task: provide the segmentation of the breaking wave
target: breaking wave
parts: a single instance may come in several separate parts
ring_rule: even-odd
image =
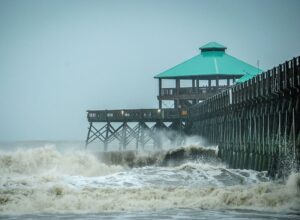
[[[174,208],[191,208],[214,209],[247,209],[267,211],[298,211],[300,202],[299,185],[300,178],[299,174],[293,174],[289,179],[287,184],[283,185],[271,183],[261,183],[257,185],[249,186],[211,187],[198,187],[194,188],[178,187],[162,187],[110,188],[88,187],[79,190],[63,185],[55,185],[48,188],[38,187],[35,189],[1,190],[0,203],[0,211],[4,213],[12,213],[16,211],[23,213],[33,213],[37,212],[52,213],[58,213],[71,212],[76,213],[99,212],[156,210]]]
[[[124,153],[114,152],[95,154],[87,152],[77,151],[60,152],[54,147],[48,146],[31,149],[25,149],[8,152],[0,152],[0,213],[4,214],[45,213],[94,213],[128,211],[151,211],[178,208],[194,209],[193,208],[222,210],[227,209],[245,209],[277,212],[281,211],[290,212],[298,212],[300,205],[300,173],[292,173],[285,184],[269,181],[265,172],[249,170],[229,169],[216,157],[216,148],[208,148],[192,145],[167,151],[143,153],[128,152]]]
[[[207,148],[191,145],[193,146],[183,147],[166,151],[150,152],[139,152],[131,151],[119,152],[121,151],[95,153],[80,151],[68,151],[63,153],[58,151],[54,146],[48,146],[30,149],[20,149],[14,152],[0,152],[0,172],[3,174],[15,173],[22,174],[36,174],[46,172],[58,172],[62,174],[89,176],[96,176],[108,174],[108,173],[121,170],[121,166],[134,167],[140,167],[153,165],[164,166],[173,166],[181,164],[187,161],[197,160],[213,162],[221,162],[217,157],[216,150],[212,148]]]
[[[110,166],[106,165],[98,160],[95,155],[87,152],[81,151],[74,151],[76,152],[69,151],[64,153],[60,152],[53,146],[47,146],[38,148],[30,149],[20,149],[14,152],[0,152],[0,174],[16,174],[31,175],[48,173],[65,174],[71,175],[92,176],[97,176],[104,175],[122,170],[123,168],[119,166]]]
[[[98,153],[98,156],[102,162],[111,165],[121,165],[131,167],[140,167],[153,165],[164,166],[172,166],[179,165],[188,161],[201,161],[210,162],[221,163],[220,159],[217,156],[217,152],[216,148],[210,148],[193,145],[181,147],[175,149],[171,149],[167,151],[149,152],[142,152],[128,151],[122,152],[118,151],[108,152],[104,152]]]

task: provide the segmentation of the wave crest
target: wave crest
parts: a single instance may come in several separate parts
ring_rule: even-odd
[[[94,154],[86,152],[78,151],[71,152],[71,151],[62,153],[58,151],[55,147],[51,146],[47,146],[39,148],[18,150],[14,152],[0,152],[0,173],[5,174],[28,174],[32,175],[34,174],[51,173],[66,174],[70,175],[93,176],[98,176],[103,175],[122,170],[123,168],[119,166],[110,166],[106,165],[98,160]]]
[[[144,152],[126,151],[124,152],[120,151],[102,152],[98,154],[100,160],[109,165],[113,164],[131,167],[139,167],[155,165],[160,166],[176,166],[184,163],[188,161],[199,161],[213,163],[221,163],[221,160],[217,156],[217,150],[214,148],[203,147],[194,145],[187,146],[181,147],[175,149],[171,149],[167,151],[149,152],[148,153]]]

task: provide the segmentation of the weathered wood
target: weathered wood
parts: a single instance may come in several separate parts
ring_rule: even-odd
[[[242,84],[236,85],[206,100],[199,104],[189,108],[189,120],[193,121],[192,133],[200,135],[206,138],[209,142],[219,145],[219,154],[231,167],[264,170],[268,169],[272,174],[283,172],[277,169],[282,169],[289,157],[293,166],[299,168],[300,135],[299,120],[300,116],[299,105],[300,96],[299,91],[300,78],[299,65],[300,58],[298,57],[251,79]],[[220,124],[215,122],[221,114],[226,119]],[[242,157],[244,162],[239,161]],[[197,129],[200,127],[206,129]]]

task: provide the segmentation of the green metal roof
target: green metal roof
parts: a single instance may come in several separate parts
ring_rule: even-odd
[[[201,53],[182,63],[178,65],[155,76],[155,78],[189,78],[199,76],[211,76],[215,75],[222,76],[220,75],[228,76],[230,75],[243,76],[247,74],[255,75],[262,72],[262,70],[257,68],[238,59],[230,55],[225,52],[226,47],[218,43],[214,42],[211,42],[201,47],[200,46]]]
[[[238,83],[242,83],[248,80],[249,80],[255,76],[262,73],[262,70],[261,72],[252,74],[251,73],[247,73],[243,76],[237,80],[236,81],[235,83],[238,84]]]
[[[246,74],[240,78],[238,80],[237,79],[235,83],[237,84],[240,83],[244,82],[252,78],[256,75],[258,74]]]

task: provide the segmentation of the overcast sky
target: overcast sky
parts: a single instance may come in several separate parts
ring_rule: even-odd
[[[87,132],[86,109],[142,108],[157,107],[157,83],[153,76],[199,53],[198,47],[211,41],[216,41],[229,47],[226,52],[255,66],[260,60],[260,67],[266,70],[300,54],[300,0],[274,0],[228,1],[222,0],[194,1],[182,0],[134,1],[50,0],[0,0],[0,141],[21,140],[84,140]]]

